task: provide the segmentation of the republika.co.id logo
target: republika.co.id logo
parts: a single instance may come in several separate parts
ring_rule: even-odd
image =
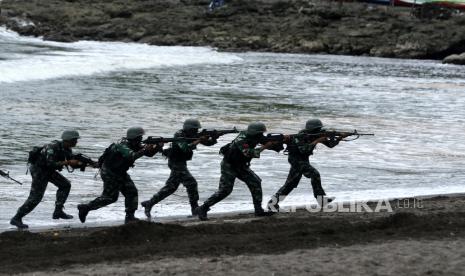
[[[319,196],[317,199],[318,204],[308,204],[303,207],[309,212],[326,212],[333,213],[331,212],[352,213],[368,213],[389,212],[393,212],[393,206],[396,208],[423,208],[423,203],[421,199],[411,198],[392,200],[386,199],[344,202],[330,202],[330,198],[323,196]],[[296,212],[298,206],[291,206],[279,207],[277,203],[284,200],[285,196],[281,196],[278,201],[276,197],[272,198],[268,204],[268,210],[275,212]]]

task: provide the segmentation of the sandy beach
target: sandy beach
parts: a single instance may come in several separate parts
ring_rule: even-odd
[[[230,275],[325,275],[332,273],[338,275],[462,275],[465,264],[465,195],[454,195],[420,199],[391,200],[392,211],[366,212],[375,209],[374,203],[368,204],[369,208],[361,208],[364,212],[311,212],[300,208],[296,212],[280,213],[268,218],[256,218],[248,214],[216,217],[207,222],[200,222],[194,219],[169,223],[143,222],[121,226],[52,230],[38,233],[11,231],[0,234],[0,273],[27,273],[37,275],[61,274],[72,275],[130,274],[189,275],[201,273],[205,275],[225,274]]]
[[[151,71],[152,65],[141,66],[136,73],[126,68],[112,76],[88,74],[92,55],[66,67],[84,68],[86,73],[63,81],[58,69],[42,79],[25,71],[40,71],[43,57],[55,60],[36,49],[51,47],[32,43],[16,44],[7,39],[10,56],[23,55],[15,50],[21,44],[25,53],[38,51],[21,64],[4,56],[5,61],[20,65],[17,72],[12,70],[6,106],[13,102],[4,132],[12,138],[5,152],[15,163],[20,157],[15,152],[26,153],[31,145],[30,136],[47,136],[52,124],[86,125],[87,137],[99,138],[102,145],[109,129],[120,128],[135,108],[151,104],[145,110],[163,112],[169,124],[189,109],[202,110],[192,116],[211,116],[220,107],[226,110],[217,118],[245,122],[252,118],[271,118],[286,122],[304,118],[291,116],[326,116],[336,122],[335,113],[345,125],[350,121],[384,127],[383,132],[396,137],[382,136],[385,141],[357,152],[365,156],[381,154],[377,166],[359,166],[366,176],[378,175],[377,182],[365,179],[366,190],[378,184],[383,194],[391,188],[389,181],[403,184],[409,192],[429,181],[425,188],[454,185],[463,190],[463,159],[459,137],[454,131],[461,131],[463,79],[456,69],[451,73],[430,64],[388,65],[380,62],[369,66],[348,62],[328,64],[328,59],[303,65],[296,75],[289,67],[296,61],[284,59],[278,64],[261,60],[229,67],[196,67],[199,71],[190,75],[191,68],[182,70],[159,63],[167,72]],[[375,212],[377,202],[348,204],[317,212],[300,207],[297,211],[278,213],[271,217],[257,218],[250,214],[213,215],[209,221],[202,222],[194,218],[146,221],[122,225],[85,224],[81,226],[56,229],[32,228],[28,231],[9,231],[0,233],[0,274],[53,275],[389,275],[464,275],[465,259],[465,193],[424,198],[408,198],[385,201],[381,212]],[[45,41],[73,42],[86,40],[110,42],[134,42],[142,44],[168,46],[205,46],[228,52],[256,52],[350,55],[410,59],[440,59],[465,51],[465,16],[454,15],[443,19],[414,17],[410,9],[375,6],[364,3],[345,3],[339,6],[336,1],[233,1],[213,12],[207,12],[208,0],[185,1],[21,0],[0,0],[0,24],[25,36],[43,37]],[[355,187],[363,177],[353,171],[356,167],[331,163],[334,174]],[[63,94],[83,96],[80,103],[70,108],[61,101],[48,101],[49,94],[61,99]],[[151,174],[138,174],[137,182],[144,178],[156,178],[158,172],[148,165]],[[89,180],[89,188],[76,196],[90,196],[97,185]],[[88,113],[85,117],[62,119],[65,110],[71,114]],[[154,114],[144,111],[140,116],[153,126]],[[321,87],[304,94],[293,93],[305,86]],[[62,52],[58,56],[65,56],[61,64],[76,60]],[[253,73],[275,65],[276,69],[263,74]],[[105,133],[88,131],[108,124]],[[399,86],[392,89],[382,79],[390,79]],[[88,48],[76,50],[69,53],[93,53]],[[359,69],[355,74],[347,74],[345,67]],[[36,116],[46,124],[28,120]],[[406,153],[390,159],[394,151]],[[395,175],[408,175],[409,183]],[[97,119],[93,126],[88,123],[104,113],[109,113]],[[321,74],[320,78],[307,80],[312,75]],[[315,106],[302,104],[310,99]],[[212,77],[207,82],[197,76]],[[365,190],[357,185],[354,193]],[[326,97],[336,99],[333,106]],[[273,169],[280,163],[270,162]],[[52,115],[46,109],[57,109]],[[119,53],[133,48],[120,48]],[[146,94],[131,94],[139,90]],[[185,95],[195,95],[194,101]],[[444,126],[453,131],[443,132]],[[281,98],[293,99],[283,103]],[[252,81],[244,81],[249,74]],[[101,53],[100,60],[108,59]]]

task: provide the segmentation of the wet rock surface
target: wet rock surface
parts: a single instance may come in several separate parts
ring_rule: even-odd
[[[443,61],[443,63],[454,64],[461,65],[465,65],[465,52],[459,55],[454,54],[446,57]]]
[[[227,1],[226,5],[212,12],[207,12],[208,0],[179,1],[175,0],[149,1],[145,0],[129,1],[117,0],[113,1],[97,0],[5,0],[0,4],[1,10],[0,23],[23,35],[42,36],[47,40],[70,42],[80,40],[116,41],[138,42],[159,45],[213,46],[225,51],[256,51],[302,53],[320,53],[375,56],[384,57],[441,59],[452,54],[465,53],[465,16],[456,15],[444,20],[432,19],[419,19],[413,16],[410,9],[369,5],[361,3],[346,3],[339,5],[337,1],[301,0],[282,1],[274,0],[250,1],[241,0]]]

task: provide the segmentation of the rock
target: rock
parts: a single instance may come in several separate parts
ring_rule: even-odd
[[[156,45],[157,43],[160,39],[158,36],[147,36],[142,38],[137,42],[142,43]]]
[[[388,46],[382,46],[378,47],[374,47],[371,49],[370,50],[369,54],[373,56],[382,57],[391,57],[395,56],[393,50],[393,48]]]
[[[44,36],[44,40],[54,41],[59,42],[75,42],[78,40],[72,36],[68,34],[56,33],[51,33]]]
[[[323,42],[319,40],[309,41],[303,39],[299,41],[299,42],[301,46],[301,49],[305,52],[313,53],[322,52],[326,51],[327,47]]]
[[[246,51],[251,50],[296,53],[324,52],[332,54],[370,55],[387,57],[443,59],[446,53],[459,53],[464,51],[465,35],[463,28],[465,17],[456,15],[447,20],[422,21],[405,12],[402,8],[390,8],[388,12],[384,8],[368,9],[364,4],[346,2],[342,5],[328,3],[322,0],[243,0],[227,1],[226,5],[212,12],[206,12],[210,0],[165,0],[161,1],[89,0],[40,0],[29,1],[3,0],[1,5],[0,24],[24,35],[43,36],[47,39],[59,41],[73,41],[77,39],[113,41],[135,41],[152,44],[163,45],[215,46],[222,50]]]
[[[448,56],[447,57],[443,59],[443,63],[450,64],[465,65],[465,52],[459,55],[455,54]]]
[[[395,55],[404,58],[416,58],[421,57],[426,55],[427,50],[422,43],[415,41],[407,41],[409,42],[400,43],[396,44],[394,51]]]
[[[394,47],[394,53],[397,57],[406,58],[422,58],[426,57],[431,44],[430,40],[431,36],[429,36],[424,33],[420,33],[416,32],[418,33],[413,33],[405,34],[399,37]]]
[[[135,41],[137,41],[143,38],[147,33],[146,29],[142,27],[138,28],[131,28],[131,27],[127,29],[128,37],[129,35],[130,40]]]

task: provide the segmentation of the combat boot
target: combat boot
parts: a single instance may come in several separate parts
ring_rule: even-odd
[[[208,220],[207,212],[210,210],[209,208],[203,205],[197,208],[196,208],[195,212],[196,212],[199,219],[199,220],[204,221]]]
[[[54,212],[52,216],[53,219],[71,219],[74,217],[71,215],[67,214],[63,211],[63,207],[56,207]]]
[[[150,201],[151,200],[149,200],[141,202],[141,206],[144,207],[144,214],[146,215],[147,219],[151,219],[151,210],[153,206]]]
[[[22,217],[21,217],[17,215],[16,215],[10,220],[10,224],[17,227],[19,229],[27,229],[28,227],[28,225],[23,223],[22,221]]]
[[[139,219],[135,217],[133,212],[131,213],[126,213],[125,222],[125,224],[133,223],[141,221]]]
[[[79,204],[77,207],[79,211],[79,213],[78,215],[81,222],[82,223],[84,223],[86,220],[86,218],[90,210],[88,206],[84,204]]]
[[[274,212],[270,211],[265,211],[262,209],[258,210],[255,210],[254,215],[257,217],[265,217],[274,215]]]
[[[197,210],[199,207],[200,206],[196,203],[192,204],[191,205],[191,213],[193,217],[197,216],[198,214]]]
[[[265,212],[261,205],[261,203],[254,203],[254,208],[255,210],[254,215],[257,217],[261,217],[270,216],[274,214],[274,213],[269,211]]]

